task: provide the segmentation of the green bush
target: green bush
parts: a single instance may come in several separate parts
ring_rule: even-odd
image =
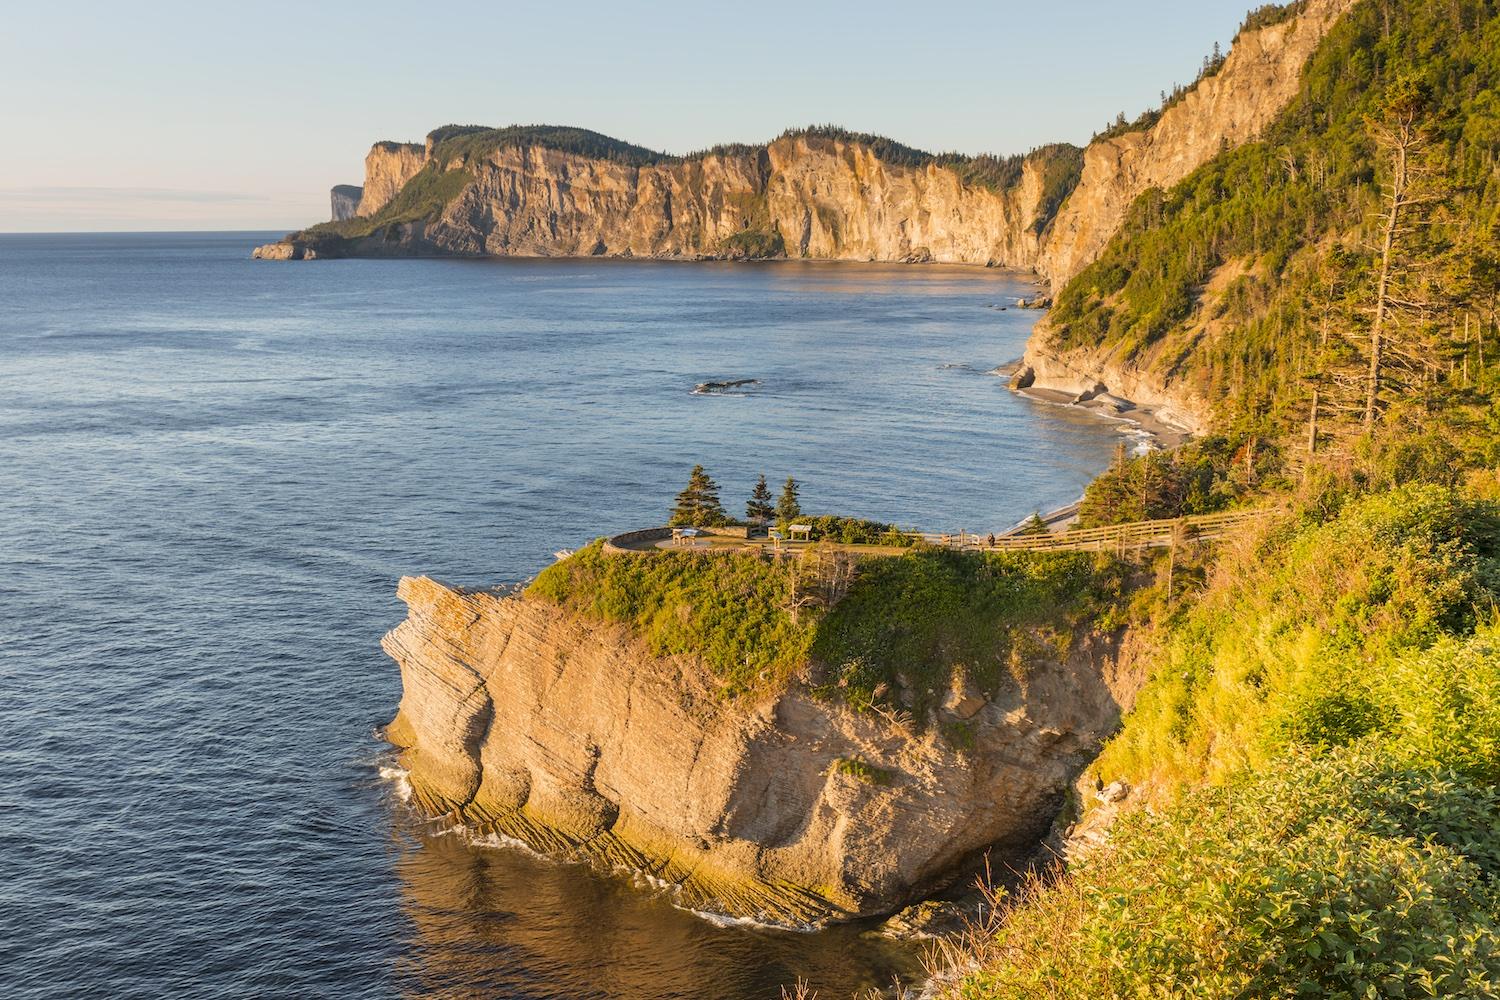
[[[1370,694],[1383,708],[1389,719],[1385,726],[1391,752],[1415,766],[1451,767],[1484,782],[1500,783],[1500,626],[1492,622],[1474,635],[1460,638],[1446,637],[1428,649],[1405,656],[1368,677]]]
[[[1393,669],[1417,670],[1402,657],[1425,650],[1446,636],[1469,633],[1495,598],[1500,531],[1494,503],[1467,500],[1452,491],[1432,486],[1408,486],[1351,502],[1324,523],[1313,521],[1271,537],[1260,550],[1221,567],[1220,583],[1183,612],[1164,634],[1158,665],[1121,732],[1106,748],[1096,766],[1105,778],[1180,783],[1201,775],[1223,775],[1296,745],[1339,745],[1385,726],[1402,708],[1373,689],[1372,680]]]
[[[1393,767],[1376,744],[1328,755],[1286,758],[1264,773],[1247,772],[1225,786],[1197,791],[1164,812],[1133,812],[1115,825],[1108,846],[1082,860],[1056,885],[1036,885],[1013,906],[988,951],[986,967],[965,980],[958,991],[964,998],[1015,997],[1491,997],[1500,995],[1500,900],[1494,878],[1500,866],[1500,793],[1492,786],[1449,771]]]
[[[898,558],[874,559],[863,564],[849,593],[821,620],[811,648],[813,656],[830,670],[829,687],[856,706],[883,705],[911,710],[919,720],[939,701],[957,672],[992,694],[1008,684],[1021,684],[1032,660],[1065,654],[1076,626],[1119,600],[1124,584],[1124,568],[1112,559],[1084,554],[984,554],[920,547]]]
[[[892,547],[911,547],[918,541],[914,536],[903,531],[895,525],[876,521],[838,515],[822,515],[813,517],[799,517],[798,522],[807,524],[812,530],[812,538],[817,541],[830,541],[848,545],[878,545]]]
[[[890,771],[874,766],[863,760],[856,758],[842,758],[836,761],[835,769],[838,773],[850,776],[870,784],[881,786],[889,786],[893,780],[893,776]]]

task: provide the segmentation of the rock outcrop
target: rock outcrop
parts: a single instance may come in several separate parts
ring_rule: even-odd
[[[1028,342],[1023,361],[1012,376],[1011,387],[1060,401],[1084,404],[1099,402],[1114,404],[1107,407],[1094,406],[1127,418],[1146,418],[1147,426],[1157,424],[1192,435],[1202,435],[1209,430],[1211,407],[1181,385],[1166,378],[1146,360],[1117,358],[1113,351],[1098,349],[1061,350],[1050,344],[1050,329],[1045,322],[1038,324]]]
[[[365,178],[356,215],[372,216],[385,206],[425,165],[427,158],[427,148],[421,144],[402,143],[384,141],[374,144],[365,159]]]
[[[357,215],[360,201],[362,197],[363,190],[360,186],[350,185],[336,185],[330,190],[331,212],[331,221],[338,222],[353,218]]]
[[[252,250],[252,259],[273,260],[297,260],[314,259],[318,256],[315,250],[304,245],[288,242],[261,245]]]
[[[401,669],[405,694],[387,737],[403,749],[415,801],[431,813],[524,841],[533,847],[643,872],[678,886],[679,900],[689,907],[795,924],[892,911],[954,878],[986,848],[1025,853],[1044,836],[1068,787],[1118,721],[1120,671],[1112,641],[1080,639],[1065,658],[1029,664],[1024,680],[989,698],[961,687],[950,693],[929,732],[815,697],[801,686],[759,701],[725,698],[707,668],[693,657],[654,657],[623,627],[598,624],[536,599],[454,589],[425,578],[405,578],[398,589],[410,616],[382,642]]]
[[[1224,150],[1254,139],[1283,111],[1300,86],[1302,68],[1334,24],[1357,0],[1306,0],[1303,11],[1285,22],[1241,34],[1218,72],[1202,80],[1179,101],[1164,111],[1152,128],[1096,141],[1085,150],[1082,178],[1057,216],[1037,267],[1057,291],[1099,255],[1118,229],[1135,199],[1152,188],[1169,189]]]
[[[636,164],[578,154],[543,144],[507,144],[479,155],[436,161],[433,146],[378,144],[367,158],[366,180],[358,214],[378,222],[380,209],[427,166],[431,176],[465,172],[460,191],[427,217],[371,226],[369,232],[349,237],[308,231],[287,241],[315,247],[325,256],[453,255],[606,256],[673,258],[788,256],[832,260],[938,262],[1031,268],[1036,262],[1048,210],[1041,158],[1033,157],[1022,166],[1017,183],[1003,190],[964,182],[954,170],[934,163],[919,166],[887,162],[861,141],[804,135],[784,137],[763,148],[740,148],[669,162]]]

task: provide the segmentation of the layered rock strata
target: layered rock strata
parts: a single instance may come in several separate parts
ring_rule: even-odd
[[[675,885],[683,906],[795,925],[892,911],[958,876],[985,849],[1023,854],[1044,835],[1068,786],[1118,721],[1120,676],[1113,642],[1080,639],[1067,656],[1028,664],[1021,681],[988,698],[958,685],[923,730],[814,696],[802,685],[758,701],[725,698],[707,667],[692,657],[654,657],[623,627],[595,623],[535,599],[451,588],[426,578],[405,578],[398,588],[410,614],[382,643],[401,668],[404,695],[387,737],[402,748],[416,802],[429,812],[524,841],[534,848],[649,874]]]

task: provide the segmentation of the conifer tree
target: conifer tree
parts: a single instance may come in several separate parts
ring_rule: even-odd
[[[800,484],[792,477],[788,477],[785,483],[776,507],[777,518],[782,522],[792,522],[801,516],[802,512],[799,499]]]
[[[1410,330],[1403,343],[1397,332],[1406,322],[1416,326],[1432,311],[1435,304],[1424,300],[1413,286],[1425,275],[1421,248],[1427,211],[1444,196],[1441,191],[1421,182],[1432,174],[1423,157],[1434,136],[1428,117],[1428,95],[1414,79],[1403,76],[1391,86],[1379,115],[1366,118],[1367,129],[1378,147],[1389,159],[1389,175],[1383,190],[1379,237],[1374,247],[1377,267],[1368,342],[1363,423],[1367,430],[1372,427],[1384,406],[1380,393],[1389,381],[1408,389],[1410,369],[1431,366],[1430,345],[1421,345]]]
[[[770,521],[775,517],[777,512],[773,500],[773,496],[768,486],[766,478],[763,473],[758,479],[746,507],[746,516],[749,521],[756,523],[765,523]]]
[[[709,527],[723,525],[728,520],[721,503],[717,486],[701,465],[695,465],[691,471],[688,485],[678,496],[668,524],[674,527]]]

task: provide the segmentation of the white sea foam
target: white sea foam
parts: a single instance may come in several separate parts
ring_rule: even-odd
[[[754,918],[738,917],[673,904],[675,908],[683,910],[719,928],[732,928],[795,933],[814,933],[823,929],[822,925],[814,923],[795,925],[759,920]]]
[[[381,765],[378,770],[379,778],[393,783],[397,795],[404,804],[410,802],[413,793],[407,769],[392,765]]]

